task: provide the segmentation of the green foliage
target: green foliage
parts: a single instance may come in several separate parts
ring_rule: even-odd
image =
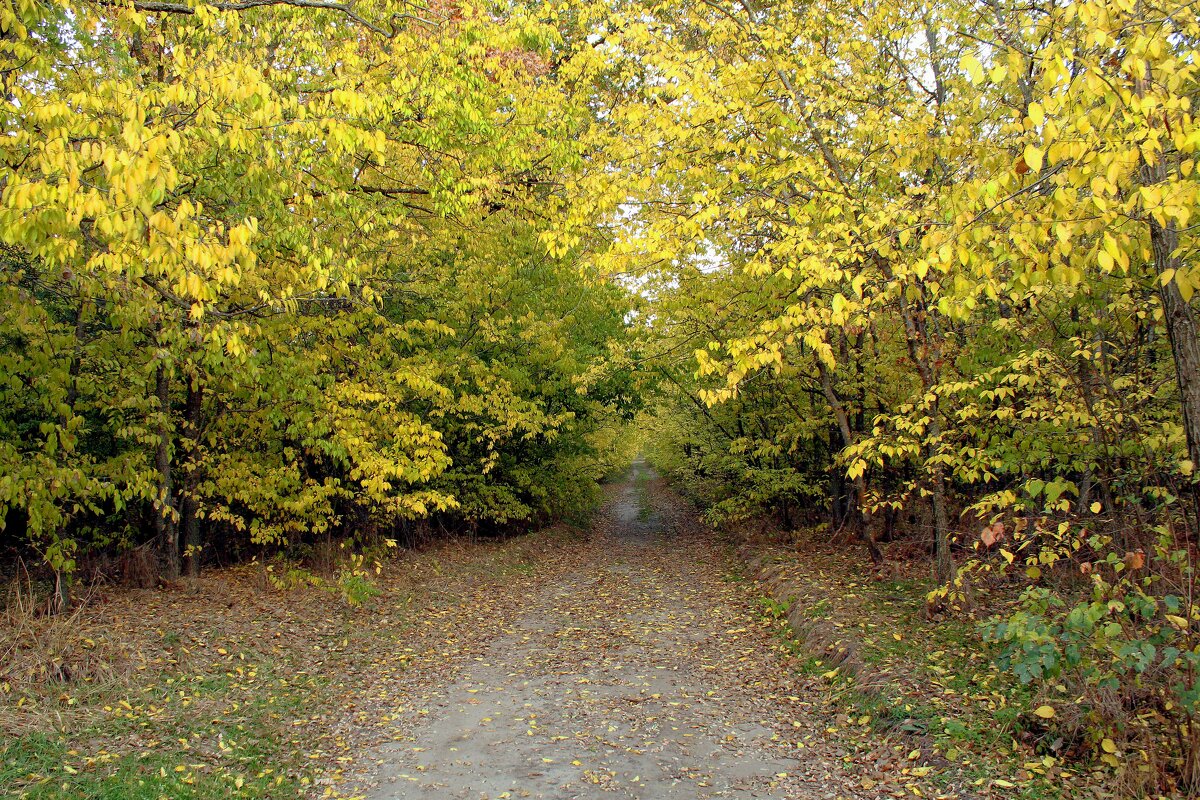
[[[1193,568],[1187,555],[1167,529],[1161,529],[1151,557],[1140,550],[1122,553],[1105,536],[1092,535],[1081,545],[1094,554],[1092,561],[1062,560],[1047,541],[1060,542],[1064,536],[1041,534],[1041,549],[1028,559],[1027,573],[1036,570],[1035,582],[1043,569],[1082,570],[1091,586],[1089,596],[1081,597],[1036,584],[1025,589],[1012,614],[993,619],[984,626],[985,638],[1003,647],[999,663],[1025,684],[1060,685],[1060,693],[1073,695],[1076,703],[1082,703],[1092,723],[1092,745],[1102,760],[1119,765],[1113,750],[1099,747],[1106,736],[1142,729],[1155,730],[1164,722],[1184,731],[1200,710],[1200,649],[1196,637],[1195,609],[1188,594],[1179,594],[1179,587],[1193,585]],[[1139,706],[1156,709],[1153,715],[1130,718],[1113,698],[1132,697]],[[1022,546],[1038,541],[1032,537],[1020,537]],[[1064,534],[1082,534],[1064,528]]]
[[[347,604],[352,607],[359,607],[372,598],[378,596],[380,591],[371,581],[369,576],[360,570],[352,570],[348,569],[341,572],[338,577],[337,583],[342,597]]]
[[[423,13],[383,0],[340,11],[269,5],[244,13],[201,6],[181,12],[54,2],[3,5],[5,28],[16,37],[0,58],[6,140],[0,153],[0,306],[0,521],[8,544],[37,551],[51,570],[69,576],[82,556],[154,542],[168,577],[219,549],[277,549],[330,535],[411,535],[417,530],[520,526],[589,510],[606,465],[603,453],[637,404],[627,347],[628,295],[598,274],[588,255],[607,240],[598,234],[547,253],[546,232],[593,220],[567,208],[563,188],[582,167],[591,115],[576,63],[554,23],[515,7],[500,15],[447,6]],[[552,53],[562,74],[549,75]]]
[[[322,584],[322,579],[306,568],[282,558],[278,558],[263,567],[268,581],[274,588],[283,591],[288,591],[307,586],[318,586]]]
[[[612,114],[631,234],[608,254],[614,268],[632,269],[654,307],[643,316],[667,390],[649,447],[653,460],[722,520],[774,511],[791,523],[797,506],[838,533],[852,532],[878,557],[870,538],[916,540],[910,550],[932,555],[932,613],[1001,614],[990,634],[1011,646],[1006,662],[1048,698],[1065,686],[1096,712],[1089,741],[1102,744],[1120,723],[1162,770],[1128,772],[1146,789],[1197,791],[1200,786],[1200,730],[1191,703],[1197,618],[1185,602],[1196,590],[1191,560],[1200,520],[1200,353],[1194,213],[1200,193],[1195,112],[1200,18],[1187,3],[1133,4],[1100,0],[1053,4],[899,2],[879,5],[684,3],[665,0],[619,8],[602,24],[612,67],[627,78],[611,90]],[[1131,723],[1115,697],[1143,699],[1158,710]]]

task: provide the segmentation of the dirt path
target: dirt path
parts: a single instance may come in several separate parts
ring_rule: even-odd
[[[777,656],[767,629],[756,619],[746,589],[726,578],[724,561],[687,510],[639,463],[599,514],[583,565],[530,599],[525,613],[491,642],[488,649],[453,672],[450,685],[428,687],[424,698],[411,698],[414,715],[406,736],[371,753],[376,768],[364,794],[371,800],[402,798],[493,800],[500,798],[646,798],[828,798],[854,796],[849,776],[813,730]]]

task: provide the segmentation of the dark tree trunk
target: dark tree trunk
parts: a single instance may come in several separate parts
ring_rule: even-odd
[[[929,395],[937,384],[936,365],[936,356],[925,321],[924,288],[922,284],[921,289],[921,308],[915,309],[902,290],[900,296],[900,305],[910,357],[918,371],[925,395]],[[945,500],[946,483],[943,465],[938,463],[929,467],[930,496],[934,526],[934,545],[936,578],[945,585],[949,585],[956,575],[951,551],[949,518]],[[935,395],[928,412],[930,419],[924,454],[928,460],[935,454],[928,443],[940,441],[942,430],[939,415],[938,401]]]
[[[199,577],[203,540],[199,510],[198,488],[201,475],[200,464],[200,433],[203,422],[204,385],[198,376],[189,381],[185,407],[184,442],[186,449],[184,467],[183,492],[181,503],[184,552],[184,565],[187,576]]]
[[[1158,277],[1159,295],[1164,314],[1164,322],[1174,362],[1189,459],[1195,470],[1200,470],[1200,343],[1195,312],[1180,290],[1176,279],[1182,264],[1178,254],[1179,236],[1176,220],[1170,219],[1161,222],[1150,213],[1147,218],[1155,266]],[[1169,164],[1167,155],[1160,147],[1151,161],[1143,160],[1142,176],[1146,186],[1167,182],[1170,170],[1178,169],[1177,164]],[[1190,486],[1193,509],[1200,526],[1200,484],[1193,477]],[[1153,78],[1147,65],[1145,76],[1137,81],[1137,95],[1144,95]]]
[[[870,529],[871,515],[868,507],[866,484],[864,474],[859,474],[853,479],[855,494],[853,503],[855,507],[852,511],[857,537],[864,545],[873,563],[878,564],[883,563],[883,553],[873,538]],[[838,429],[845,448],[851,447],[856,440],[850,425],[850,419],[844,405],[834,389],[831,377],[825,366],[818,361],[818,368],[821,379],[822,389],[836,419]]]
[[[155,509],[155,525],[164,560],[164,576],[171,581],[180,575],[180,558],[179,535],[175,504],[171,458],[170,393],[169,375],[164,364],[159,364],[156,373],[155,391],[160,417],[157,426],[156,466],[159,476],[159,495]]]
[[[81,299],[77,310],[74,331],[74,343],[70,362],[68,368],[68,379],[66,399],[59,421],[61,427],[66,430],[74,413],[74,407],[78,399],[78,378],[81,367],[86,301]],[[68,609],[71,604],[72,573],[68,571],[55,571],[55,587],[48,610],[52,613],[60,613]],[[58,531],[60,541],[66,538],[65,527]]]
[[[1159,279],[1159,293],[1164,313],[1164,321],[1173,357],[1182,410],[1182,417],[1189,457],[1195,469],[1200,469],[1200,344],[1195,311],[1183,297],[1175,279],[1164,281]],[[1156,267],[1159,274],[1176,271],[1182,266],[1178,255],[1179,237],[1174,221],[1162,226],[1152,218],[1150,224],[1150,237]],[[1193,508],[1200,522],[1200,484],[1193,480],[1190,485]]]

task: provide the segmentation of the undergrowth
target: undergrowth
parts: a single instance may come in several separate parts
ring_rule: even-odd
[[[797,546],[754,547],[742,553],[752,558],[752,577],[759,579],[761,613],[777,621],[780,646],[792,655],[796,669],[825,688],[820,706],[830,720],[829,731],[856,743],[858,752],[882,757],[911,756],[910,774],[930,777],[950,790],[1028,798],[1091,797],[1124,790],[1118,773],[1059,739],[1037,712],[1033,691],[999,668],[997,648],[984,643],[978,622],[969,618],[930,618],[926,598],[932,582],[900,563],[876,573],[865,572],[856,557],[804,536]]]

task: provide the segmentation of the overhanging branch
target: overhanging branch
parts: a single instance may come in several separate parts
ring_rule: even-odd
[[[386,38],[393,38],[398,32],[394,25],[390,31],[366,19],[354,11],[349,4],[330,0],[231,0],[224,2],[208,2],[203,4],[221,12],[235,12],[270,6],[286,6],[338,12],[354,23]],[[140,12],[191,15],[196,14],[196,7],[184,3],[161,0],[133,0],[131,7]],[[436,23],[413,14],[397,13],[392,16],[392,21],[406,19],[418,22],[431,27],[437,27]],[[112,7],[122,7],[128,5],[120,0],[95,0],[101,5]]]

